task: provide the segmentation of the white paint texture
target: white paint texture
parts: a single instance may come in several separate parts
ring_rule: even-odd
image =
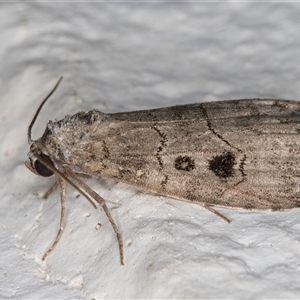
[[[298,298],[300,294],[300,208],[284,212],[268,212],[224,209],[220,211],[233,221],[230,225],[199,206],[152,195],[101,179],[88,182],[105,198],[123,203],[121,207],[112,209],[112,213],[123,234],[125,245],[125,266],[120,266],[117,242],[110,225],[101,210],[94,210],[91,205],[70,188],[68,193],[67,225],[62,240],[44,265],[40,259],[54,239],[59,223],[59,192],[55,193],[46,201],[36,196],[35,192],[42,193],[51,186],[53,179],[40,178],[29,172],[22,164],[28,150],[26,130],[32,115],[42,99],[52,88],[59,76],[65,76],[62,84],[41,113],[34,128],[33,138],[41,135],[48,120],[58,119],[81,110],[96,108],[105,112],[112,112],[214,100],[263,97],[297,100],[300,95],[299,75],[300,65],[300,3],[294,3],[100,3],[72,3],[68,2],[28,3],[0,3],[0,91],[1,97],[0,122],[0,196],[1,202],[0,217],[1,255],[0,298],[71,298],[84,299],[121,298],[238,298],[248,299],[277,298]]]

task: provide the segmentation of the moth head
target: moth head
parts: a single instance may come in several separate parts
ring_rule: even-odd
[[[39,152],[36,146],[35,142],[33,142],[30,147],[30,151],[28,154],[28,159],[30,160],[24,161],[25,166],[31,171],[37,175],[39,175],[43,177],[49,177],[55,174],[52,170],[53,168],[55,169],[54,163],[48,155],[43,153],[40,150]]]
[[[55,91],[63,77],[60,78],[55,86],[45,99],[42,102],[38,108],[28,128],[27,136],[28,138],[28,142],[30,145],[30,150],[28,154],[29,161],[24,161],[25,166],[34,173],[41,176],[45,177],[49,177],[54,175],[56,169],[53,162],[49,156],[45,152],[41,150],[43,148],[40,146],[40,140],[34,141],[31,138],[31,134],[32,128],[40,111],[45,103]]]

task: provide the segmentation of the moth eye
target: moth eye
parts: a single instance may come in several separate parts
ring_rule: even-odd
[[[37,159],[34,164],[34,167],[37,173],[41,176],[45,177],[49,177],[53,175],[54,173],[53,171],[49,169],[44,165]],[[54,167],[53,163],[49,157],[49,156],[46,155],[42,155],[42,158],[49,164]]]

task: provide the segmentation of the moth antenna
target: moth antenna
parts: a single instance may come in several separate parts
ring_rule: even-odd
[[[63,78],[63,76],[61,76],[55,86],[52,90],[46,97],[42,102],[35,113],[34,117],[32,119],[31,123],[29,124],[27,133],[28,139],[28,143],[31,144],[32,142],[31,135],[31,131],[34,124],[42,108],[46,101],[47,101],[57,88],[59,84]]]

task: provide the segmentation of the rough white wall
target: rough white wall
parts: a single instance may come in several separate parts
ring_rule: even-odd
[[[53,179],[40,178],[29,172],[22,164],[28,150],[26,131],[32,115],[42,99],[51,89],[59,76],[65,76],[61,86],[44,108],[35,125],[33,137],[40,137],[49,119],[58,119],[81,110],[96,108],[105,112],[112,112],[214,100],[265,97],[298,100],[300,95],[299,75],[300,65],[300,3],[294,3],[70,3],[53,2],[49,3],[0,3],[0,10],[0,109],[0,197],[1,201],[0,218],[0,298],[74,298],[83,299],[118,298],[298,298],[300,275],[300,209],[283,212],[264,212],[224,209],[220,210],[233,221],[230,225],[199,206],[151,195],[121,184],[116,184],[99,179],[88,182],[105,198],[122,202],[122,207],[112,209],[112,213],[122,232],[125,244],[125,266],[120,266],[117,243],[111,228],[101,210],[95,211],[91,205],[70,188],[68,195],[67,225],[62,240],[44,265],[40,258],[53,241],[59,224],[59,192],[55,193],[46,201],[36,196],[37,192],[41,194],[51,186]],[[94,229],[99,221],[102,225],[100,229]]]

